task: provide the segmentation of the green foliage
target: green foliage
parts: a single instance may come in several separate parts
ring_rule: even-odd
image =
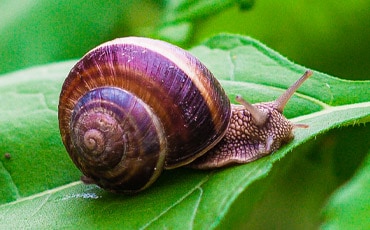
[[[71,1],[73,0],[53,2],[45,0],[37,1],[14,1],[9,0],[0,2],[0,13],[2,16],[0,23],[0,49],[2,53],[0,60],[2,64],[0,68],[0,72],[3,72],[41,63],[47,63],[53,61],[79,57],[85,52],[99,43],[98,40],[107,40],[116,26],[125,28],[123,20],[125,15],[127,15],[126,8],[131,4],[129,0],[123,5],[121,1],[117,0],[113,1],[93,1],[88,3],[85,1]],[[105,9],[110,9],[109,15],[102,9]]]
[[[295,139],[274,154],[249,164],[213,171],[200,171],[185,169],[167,170],[151,188],[135,196],[112,195],[97,187],[79,182],[80,173],[72,163],[63,147],[58,130],[57,107],[61,84],[76,60],[51,64],[55,61],[80,57],[88,50],[102,42],[119,36],[144,35],[159,38],[186,47],[219,31],[248,32],[295,58],[311,67],[320,66],[324,59],[334,61],[321,69],[351,71],[354,78],[368,79],[368,71],[365,67],[368,41],[368,15],[362,12],[369,6],[367,1],[349,2],[342,6],[335,1],[312,1],[309,6],[301,1],[285,5],[279,1],[257,1],[252,11],[244,12],[253,6],[254,0],[202,1],[185,0],[153,1],[90,1],[88,5],[82,0],[52,3],[44,0],[35,2],[6,0],[0,3],[0,50],[0,74],[40,63],[49,64],[0,76],[0,228],[25,229],[46,229],[83,227],[120,229],[125,228],[178,228],[189,229],[230,228],[267,229],[274,228],[289,229],[316,228],[320,226],[325,229],[368,228],[370,197],[368,185],[370,137],[370,82],[341,80],[316,71],[310,79],[304,83],[288,104],[284,114],[295,122],[309,124],[309,129],[295,129]],[[274,100],[307,69],[289,61],[276,52],[252,38],[224,34],[213,37],[189,50],[206,64],[221,82],[232,101],[236,94],[240,94],[252,102]],[[338,12],[350,12],[351,21],[338,17]],[[362,58],[355,58],[348,50],[355,50]],[[332,19],[340,24],[329,24]],[[277,29],[289,27],[289,31]],[[353,175],[362,162],[362,167]],[[320,25],[319,30],[312,25]]]
[[[232,7],[225,10],[217,16],[210,17],[198,23],[193,36],[196,42],[215,34],[225,32],[246,34],[262,41],[270,47],[298,63],[323,71],[332,75],[348,79],[370,79],[370,64],[370,44],[369,40],[370,34],[370,1],[356,0],[352,1],[318,0],[300,0],[290,1],[268,0],[261,0],[256,2],[252,9],[245,13],[237,7]]]
[[[216,34],[225,32],[249,35],[262,41],[270,47],[297,62],[336,76],[349,79],[369,79],[370,44],[367,40],[370,36],[370,16],[368,12],[370,1],[356,0],[352,1],[318,0],[309,1],[297,0],[293,2],[274,0],[255,1],[251,0],[215,0],[211,1],[177,0],[158,1],[154,0],[129,0],[123,2],[119,0],[105,2],[94,0],[87,3],[81,0],[53,2],[42,0],[36,2],[3,0],[0,4],[0,49],[2,53],[0,57],[0,74],[33,65],[80,57],[93,47],[105,41],[118,37],[132,35],[155,37],[186,47],[191,47]]]
[[[0,107],[1,114],[6,114],[0,124],[1,135],[0,148],[11,154],[11,159],[2,159],[2,171],[5,177],[2,189],[1,221],[2,227],[7,226],[18,228],[27,226],[36,229],[41,227],[62,228],[78,225],[82,227],[115,228],[143,228],[147,227],[162,228],[177,228],[180,220],[184,229],[192,228],[201,229],[225,225],[237,228],[241,212],[245,223],[253,213],[257,201],[269,198],[263,196],[263,190],[269,187],[269,173],[275,174],[274,170],[276,164],[288,154],[303,157],[299,152],[291,151],[319,134],[336,127],[368,122],[370,118],[370,99],[368,93],[346,94],[349,87],[358,92],[365,91],[370,87],[369,81],[357,82],[345,81],[316,72],[300,89],[287,106],[287,113],[296,122],[308,124],[311,128],[295,130],[296,139],[272,155],[246,165],[213,171],[199,171],[187,169],[178,169],[167,172],[151,188],[136,196],[113,195],[94,186],[87,186],[78,181],[80,175],[67,157],[58,133],[56,108],[61,85],[68,71],[75,62],[63,62],[18,72],[3,76],[0,83],[2,101],[9,101]],[[240,94],[254,101],[272,100],[278,96],[304,72],[305,68],[291,63],[272,50],[252,39],[240,36],[219,35],[190,50],[206,63],[222,83],[229,95]],[[240,207],[234,202],[242,198],[248,200],[247,205]],[[298,109],[304,103],[304,109]]]
[[[370,217],[369,219],[370,212],[369,208],[370,200],[370,152],[365,160],[360,170],[356,174],[351,181],[341,188],[332,196],[324,210],[324,215],[326,219],[326,222],[322,229],[370,229]]]

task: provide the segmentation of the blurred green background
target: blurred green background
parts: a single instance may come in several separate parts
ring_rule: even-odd
[[[236,0],[196,1],[192,0],[164,1],[117,0],[109,1],[84,1],[80,0],[50,1],[46,0],[30,1],[0,0],[0,64],[0,74],[35,65],[80,57],[90,49],[104,41],[118,37],[131,35],[155,37],[170,41],[186,48],[193,46],[213,35],[223,32],[238,33],[256,38],[295,62],[331,75],[348,79],[370,79],[370,0],[339,1],[303,0],[290,1],[268,0]]]
[[[266,0],[192,0],[142,1],[136,0],[88,1],[76,0],[52,1],[48,0],[28,1],[0,0],[0,74],[18,70],[31,66],[79,58],[92,48],[105,41],[124,36],[145,36],[159,38],[189,48],[216,34],[226,32],[247,35],[255,38],[295,62],[310,68],[338,77],[348,79],[370,79],[370,0],[341,1],[329,0],[298,0],[294,1]],[[318,226],[320,218],[319,210],[333,191],[351,177],[369,150],[370,143],[365,141],[370,132],[370,126],[357,126],[334,130],[301,147],[301,151],[305,150],[306,155],[292,167],[288,167],[292,157],[300,157],[292,154],[279,163],[284,167],[274,167],[278,170],[286,170],[286,174],[272,173],[271,186],[266,192],[270,198],[259,203],[248,226],[266,228],[268,220],[260,222],[261,219],[270,218],[271,227],[277,226],[285,218],[288,223],[283,226]],[[287,213],[296,214],[296,224],[294,217],[286,218]],[[301,223],[303,216],[308,224]],[[305,187],[296,182],[305,182]],[[245,204],[239,200],[235,204]],[[238,213],[241,220],[245,216]],[[235,221],[235,217],[227,219]],[[285,188],[281,191],[275,188]],[[300,196],[307,193],[306,197]]]

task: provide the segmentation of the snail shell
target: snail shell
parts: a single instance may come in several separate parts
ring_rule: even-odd
[[[307,125],[292,123],[281,114],[285,106],[293,94],[306,79],[312,75],[312,71],[308,71],[277,99],[271,102],[265,102],[252,105],[240,97],[235,98],[242,105],[231,105],[228,98],[218,82],[207,68],[189,53],[177,47],[161,41],[144,38],[131,37],[118,39],[105,43],[90,51],[73,67],[64,83],[61,93],[58,113],[60,130],[63,142],[72,160],[84,175],[83,182],[94,183],[107,190],[122,193],[131,193],[143,190],[155,181],[163,169],[169,169],[185,165],[199,169],[209,169],[250,162],[272,153],[285,143],[293,139],[293,128],[307,128]]]
[[[101,187],[111,191],[128,193],[143,190],[155,181],[163,169],[169,169],[187,164],[202,155],[218,143],[224,135],[229,124],[231,109],[229,100],[218,82],[207,68],[198,60],[186,51],[165,42],[144,38],[128,37],[114,40],[103,44],[90,51],[73,67],[63,85],[60,97],[58,114],[60,130],[63,142],[72,160],[85,176]]]

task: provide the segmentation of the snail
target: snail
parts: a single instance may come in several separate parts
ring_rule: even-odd
[[[127,37],[113,40],[102,44],[88,52],[71,70],[62,87],[58,108],[59,127],[63,143],[73,162],[83,174],[83,181],[96,184],[106,190],[118,193],[136,193],[149,187],[158,177],[164,169],[171,169],[186,165],[198,169],[212,169],[256,160],[273,152],[293,138],[293,127],[308,127],[301,124],[293,124],[282,115],[285,105],[296,90],[313,72],[308,71],[280,97],[275,101],[256,104],[252,105],[239,96],[236,99],[241,105],[232,105],[220,84],[209,70],[196,58],[187,51],[163,41],[146,38]]]

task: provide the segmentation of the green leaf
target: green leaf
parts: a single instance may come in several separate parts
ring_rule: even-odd
[[[192,36],[193,27],[197,26],[196,22],[201,19],[203,20],[208,17],[215,15],[237,4],[241,10],[245,10],[249,9],[253,6],[254,2],[253,0],[202,0],[198,1],[188,0],[174,0],[170,1],[167,1],[164,8],[161,23],[155,35],[156,37],[179,45],[186,45]]]
[[[112,31],[120,29],[120,34],[127,34],[131,28],[127,23],[126,17],[131,17],[129,13],[133,6],[133,0],[125,1],[124,5],[121,0],[105,1],[94,1],[72,0],[53,2],[47,0],[31,1],[24,0],[14,1],[6,0],[0,2],[0,49],[2,53],[0,57],[0,73],[12,71],[32,65],[70,58],[74,58],[78,57],[103,41],[111,38]]]
[[[0,191],[0,203],[15,200],[19,198],[28,196],[79,179],[79,173],[71,163],[65,151],[59,135],[57,115],[58,95],[60,91],[62,82],[66,74],[72,66],[72,63],[64,64],[45,66],[24,71],[17,72],[0,77],[0,110],[1,114],[0,119],[0,151],[2,163],[0,166],[0,173],[5,176],[0,178],[3,182]],[[4,153],[10,153],[10,160],[3,157]]]
[[[200,171],[188,169],[177,169],[165,172],[151,188],[135,196],[113,195],[95,186],[87,186],[78,181],[80,174],[69,159],[63,147],[58,133],[57,116],[57,105],[61,84],[74,62],[63,62],[17,72],[0,77],[0,148],[1,154],[10,153],[11,158],[1,157],[0,173],[2,185],[0,196],[0,227],[24,228],[28,227],[33,229],[48,228],[92,227],[97,228],[185,228],[206,229],[219,227],[221,223],[233,226],[233,220],[224,219],[239,214],[246,222],[257,201],[264,198],[260,191],[268,187],[269,174],[280,160],[299,153],[292,150],[320,134],[334,128],[370,121],[370,81],[345,81],[315,71],[313,76],[302,85],[298,92],[288,104],[285,113],[296,122],[308,124],[309,129],[296,129],[295,134],[296,138],[290,143],[271,155],[251,163],[219,170],[207,171]],[[251,38],[232,35],[218,35],[190,51],[198,56],[221,81],[231,99],[237,94],[241,94],[251,102],[274,100],[307,69],[292,63],[277,53]],[[238,209],[230,209],[239,198],[247,200],[248,205]]]
[[[369,229],[370,227],[370,163],[370,153],[369,151],[368,156],[360,170],[356,174],[353,179],[340,189],[332,196],[324,210],[325,222],[321,229]]]
[[[246,5],[253,5],[253,1],[228,0],[214,0],[210,1],[204,0],[197,1],[189,0],[184,0],[178,1],[168,1],[166,7],[168,11],[165,13],[163,21],[166,23],[173,23],[181,21],[181,22],[188,21],[193,21],[197,19],[206,17],[210,15],[218,13],[227,8],[235,4]]]

